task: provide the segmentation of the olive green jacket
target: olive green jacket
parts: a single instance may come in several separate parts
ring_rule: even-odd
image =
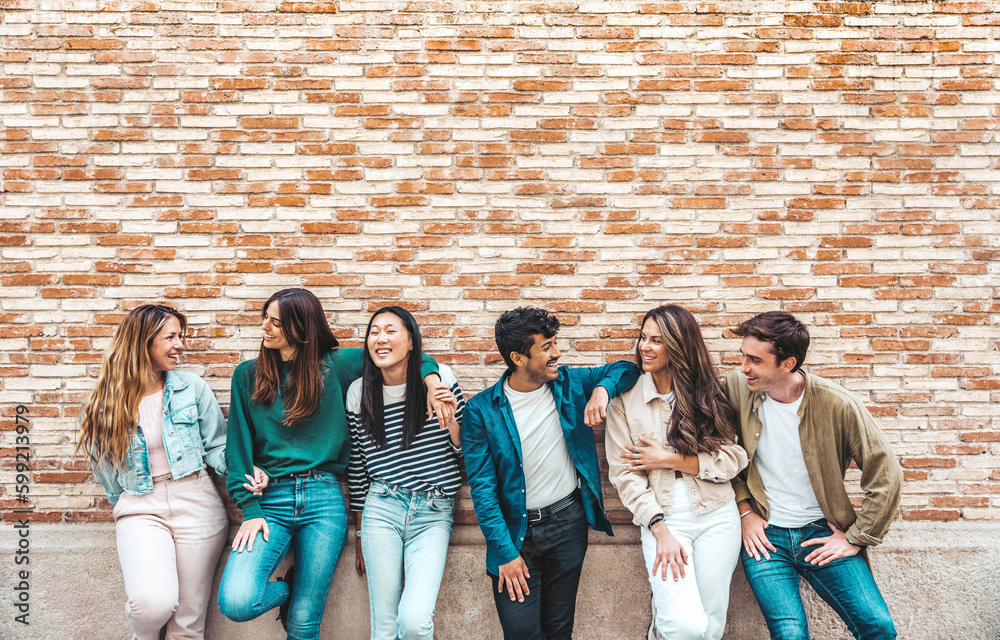
[[[862,547],[873,546],[882,542],[896,513],[900,499],[902,479],[901,469],[878,425],[860,400],[838,384],[802,371],[806,384],[798,414],[800,421],[799,432],[804,461],[816,499],[826,519],[844,530],[849,541]],[[763,426],[758,410],[765,398],[764,392],[750,392],[742,372],[735,370],[726,375],[724,382],[727,394],[739,414],[738,441],[749,457],[749,465],[733,481],[737,501],[747,500],[751,507],[765,519],[769,519],[769,510],[755,457]],[[844,475],[852,460],[862,472],[860,485],[865,494],[859,513],[855,512],[844,485]]]

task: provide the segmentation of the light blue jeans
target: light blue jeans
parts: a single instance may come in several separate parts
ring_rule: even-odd
[[[433,638],[433,615],[444,568],[452,528],[454,499],[432,492],[415,492],[376,480],[369,489],[362,515],[361,540],[367,575],[371,613],[371,640],[412,640]]]
[[[313,471],[309,477],[281,477],[272,479],[264,492],[260,503],[269,528],[269,540],[265,542],[261,533],[257,534],[252,550],[232,551],[229,555],[219,590],[219,608],[226,617],[239,622],[253,619],[291,599],[288,614],[288,640],[317,640],[333,574],[347,535],[347,513],[340,482],[336,475],[326,472]],[[295,574],[292,592],[284,582],[268,580],[291,546],[294,556]]]

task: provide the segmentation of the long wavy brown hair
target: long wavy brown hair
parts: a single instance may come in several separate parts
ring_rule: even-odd
[[[647,320],[653,319],[659,327],[667,354],[675,400],[666,440],[680,455],[693,456],[701,452],[715,452],[724,444],[736,441],[736,411],[727,398],[713,366],[696,319],[685,309],[675,304],[655,308],[646,313],[640,325],[644,326]],[[642,361],[637,342],[636,361],[641,369]]]
[[[81,408],[81,436],[77,449],[87,451],[98,464],[106,460],[118,469],[122,466],[137,426],[139,405],[154,375],[149,346],[171,316],[179,321],[182,339],[187,329],[187,321],[184,315],[175,309],[162,305],[144,304],[130,311],[119,325],[103,359],[97,384]]]
[[[294,350],[294,355],[288,363],[289,372],[280,390],[285,406],[284,425],[296,425],[314,415],[318,409],[324,388],[323,358],[330,352],[338,347],[338,341],[331,331],[321,304],[317,297],[308,290],[293,288],[279,291],[270,297],[261,310],[262,319],[272,303],[277,302],[279,318],[282,334]],[[280,381],[281,356],[278,350],[265,347],[262,341],[256,365],[253,401],[269,407],[274,402]]]

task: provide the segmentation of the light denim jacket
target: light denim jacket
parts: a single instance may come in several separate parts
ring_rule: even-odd
[[[213,392],[206,382],[196,375],[181,371],[168,371],[165,375],[162,427],[163,439],[172,477],[177,479],[199,471],[208,462],[221,477],[226,475],[225,451],[227,424]],[[115,505],[123,492],[140,495],[152,492],[153,485],[145,439],[141,427],[137,427],[124,461],[124,468],[115,468],[106,460],[98,465],[92,452],[91,462],[96,480],[104,487],[110,504]]]

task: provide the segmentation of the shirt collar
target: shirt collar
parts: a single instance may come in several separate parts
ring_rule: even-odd
[[[651,372],[644,372],[641,378],[643,403],[647,404],[658,398],[666,399],[668,394],[660,394],[656,388]]]

